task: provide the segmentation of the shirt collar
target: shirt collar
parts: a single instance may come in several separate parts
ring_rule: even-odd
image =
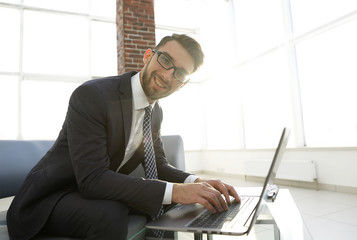
[[[149,104],[149,103],[146,96],[141,84],[140,80],[140,76],[141,72],[138,72],[138,73],[131,77],[132,90],[133,96],[134,109],[137,110],[143,109],[148,106],[151,105],[153,108],[156,102],[156,100],[153,104]]]

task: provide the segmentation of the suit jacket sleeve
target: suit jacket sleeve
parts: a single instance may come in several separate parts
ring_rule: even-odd
[[[121,201],[128,205],[155,217],[160,209],[166,185],[166,183],[158,180],[147,180],[140,178],[136,178],[115,172],[109,169],[110,161],[108,154],[108,136],[109,132],[108,125],[110,110],[102,92],[98,90],[95,86],[88,84],[83,84],[72,94],[66,119],[69,149],[73,168],[79,189],[82,196],[86,198],[97,199],[108,199]],[[120,108],[116,111],[122,111]]]

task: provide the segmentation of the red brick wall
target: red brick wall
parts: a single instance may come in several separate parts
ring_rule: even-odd
[[[117,45],[118,67],[118,74],[134,70],[139,71],[143,66],[143,55],[147,49],[155,47],[155,32],[154,9],[154,0],[117,0]]]

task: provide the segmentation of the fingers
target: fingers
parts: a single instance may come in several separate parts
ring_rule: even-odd
[[[226,185],[227,189],[228,189],[229,195],[233,196],[236,201],[236,202],[240,202],[241,199],[240,198],[234,187],[229,185]]]
[[[224,198],[224,200],[221,196],[220,200],[224,202],[221,202],[223,207],[224,207],[224,210],[228,210],[228,205],[226,205],[230,203],[230,201],[229,192],[225,184],[224,184],[219,180],[214,180],[213,184],[212,182],[214,188],[217,189],[220,193],[222,197],[223,194]]]
[[[196,181],[196,183],[190,184],[174,184],[173,187],[172,197],[172,201],[177,203],[186,204],[199,203],[211,212],[216,213],[217,211],[221,212],[228,209],[228,205],[226,205],[230,203],[230,196],[233,196],[237,202],[241,201],[237,193],[233,187],[218,180],[207,180],[199,179],[202,181]]]
[[[224,208],[221,204],[226,204],[221,195],[219,191],[218,191],[209,184],[205,182],[200,183],[192,184],[173,184],[172,199],[173,202],[184,204],[188,204],[199,203],[213,213],[217,211],[223,212]]]
[[[223,183],[219,180],[216,180],[216,189],[220,191],[223,195],[226,201],[225,200],[226,204],[230,204],[230,197],[229,190],[230,189],[226,188],[230,186]],[[228,210],[228,206],[227,209],[225,210]]]
[[[236,191],[234,187],[230,185],[224,183],[219,180],[210,180],[209,183],[223,194],[225,198],[227,203],[230,203],[230,197],[228,196],[233,196],[236,201],[239,202],[240,202],[240,198]]]
[[[197,202],[207,209],[212,213],[216,213],[217,211],[218,208],[220,212],[224,210],[220,207],[216,207],[219,206],[219,202],[215,196],[212,196],[208,197],[203,197]]]
[[[214,214],[217,211],[221,212],[228,209],[226,203],[222,197],[220,192],[207,183],[202,183],[203,187],[201,194],[201,202],[198,202]]]

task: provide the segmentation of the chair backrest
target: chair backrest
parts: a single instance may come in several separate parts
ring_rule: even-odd
[[[179,135],[169,135],[165,136],[162,136],[162,139],[166,156],[169,163],[173,166],[181,170],[185,170],[185,164],[184,149],[182,137]],[[143,165],[139,165],[130,175],[138,177],[142,177],[145,176],[144,170],[142,166]]]
[[[21,186],[26,177],[29,172],[51,147],[55,141],[49,140],[0,140],[0,198],[3,198],[15,195]],[[169,163],[179,169],[185,170],[185,165],[183,141],[180,135],[171,135],[169,136],[162,136],[165,152]],[[138,167],[131,175],[136,176],[144,176],[144,170],[140,164]]]
[[[0,140],[0,198],[8,197],[15,195],[21,186],[28,173],[45,154],[50,148],[53,145],[54,141],[46,140]]]
[[[175,167],[179,169],[184,171],[185,169],[185,164],[184,147],[182,137],[179,135],[169,135],[165,136],[162,136],[163,146],[164,144],[165,153],[169,163]]]

